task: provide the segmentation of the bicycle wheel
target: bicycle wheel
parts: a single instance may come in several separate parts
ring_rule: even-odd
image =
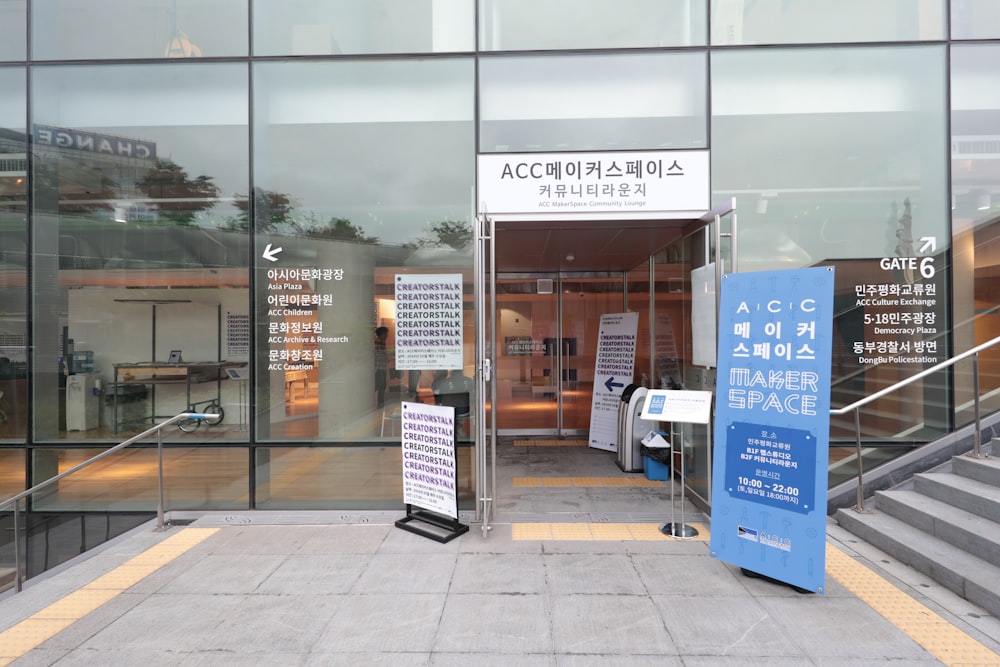
[[[224,420],[224,410],[220,404],[213,402],[205,407],[201,412],[206,415],[205,421],[207,425],[212,426],[219,424]]]
[[[184,419],[177,422],[177,425],[180,430],[186,433],[190,433],[196,431],[200,427],[202,419]]]

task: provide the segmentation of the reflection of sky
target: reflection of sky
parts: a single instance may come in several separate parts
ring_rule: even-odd
[[[469,221],[474,177],[472,123],[453,122],[449,123],[385,124],[297,125],[266,128],[266,139],[258,145],[256,183],[262,189],[289,194],[299,215],[314,212],[318,222],[325,223],[332,217],[347,218],[371,235],[390,242],[406,240],[432,224],[445,219]]]
[[[349,219],[367,234],[389,242],[401,242],[424,233],[431,224],[445,220],[469,221],[475,170],[472,69],[469,59],[449,59],[431,62],[349,63],[264,63],[257,88],[256,187],[289,196],[300,224],[311,218],[324,225],[333,217]],[[247,68],[245,64],[185,62],[149,65],[41,66],[34,69],[35,123],[156,142],[158,157],[177,163],[190,179],[211,176],[222,198],[249,195]],[[223,204],[198,216],[203,225],[219,225],[238,211]]]
[[[314,213],[319,223],[324,224],[332,217],[347,218],[371,236],[398,243],[423,233],[428,225],[447,219],[469,221],[475,170],[472,61],[465,58],[433,61],[262,63],[255,68],[256,117],[260,125],[255,134],[256,187],[289,195],[300,214]]]

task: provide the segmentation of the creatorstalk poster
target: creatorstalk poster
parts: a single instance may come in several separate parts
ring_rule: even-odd
[[[753,572],[817,593],[825,592],[826,511],[834,271],[831,266],[803,269],[724,275],[719,314],[718,358],[710,555]]]

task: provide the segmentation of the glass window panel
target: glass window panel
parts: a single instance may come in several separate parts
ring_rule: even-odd
[[[588,150],[620,150],[664,148],[703,148],[707,146],[706,55],[700,52],[562,56],[510,56],[483,58],[480,62],[480,149],[485,152],[514,152]]]
[[[25,71],[23,67],[0,68],[0,442],[24,442],[26,437],[27,395],[26,364],[27,360],[26,215],[26,196],[27,188],[25,118]]]
[[[32,5],[32,56],[34,60],[149,58],[196,58],[202,56],[244,56],[248,54],[248,13],[246,0],[33,0]]]
[[[246,366],[249,360],[248,236],[241,219],[248,190],[247,66],[179,63],[175,64],[37,67],[33,71],[33,239],[37,272],[58,278],[34,282],[35,439],[120,439],[165,418],[190,410],[223,409],[223,422],[188,433],[171,426],[167,439],[220,438],[246,440],[244,387],[227,379],[226,368]],[[178,350],[181,364],[168,364],[173,350]]]
[[[679,2],[664,2],[660,0],[591,0],[583,5],[577,0],[480,0],[480,49],[485,51],[601,48],[622,48],[705,45],[706,41],[706,0],[683,0]]]
[[[26,34],[27,30],[26,17],[26,0],[0,0],[0,61],[22,61],[26,59]]]
[[[946,138],[945,51],[943,45],[859,48],[732,51],[713,53],[713,187],[717,196],[736,197],[739,211],[739,271],[834,265],[837,273],[833,403],[840,406],[947,356],[947,288],[949,240]],[[946,398],[936,381],[911,384],[902,401],[876,402],[863,427],[879,436],[920,439],[947,427]],[[834,437],[853,437],[853,420],[833,426]],[[923,258],[928,258],[929,274],[921,271]]]
[[[32,495],[35,511],[85,511],[102,512],[156,510],[158,501],[158,456],[156,447],[140,448],[130,447],[115,453],[55,483],[55,490],[45,489]],[[248,450],[244,447],[215,448],[200,446],[196,447],[164,447],[163,454],[164,505],[166,510],[188,510],[245,509],[249,507]],[[31,485],[36,485],[79,464],[100,453],[102,449],[76,448],[72,449],[34,449],[32,455],[34,477]]]
[[[1000,4],[993,0],[951,0],[951,31],[953,39],[991,39],[1000,38]]]
[[[362,447],[256,448],[256,508],[270,510],[325,509],[401,509],[403,496],[402,461],[398,440],[394,446]],[[460,510],[474,507],[473,450],[472,446],[459,446],[456,451],[456,496]]]
[[[261,319],[257,322],[259,363],[269,369],[258,388],[257,437],[264,440],[398,440],[398,402],[415,394],[428,398],[433,368],[414,375],[395,367],[395,276],[403,272],[454,275],[463,286],[462,325],[463,365],[473,366],[472,253],[472,210],[474,177],[473,62],[465,58],[427,61],[289,63],[259,63],[255,69],[255,149],[258,245],[282,249],[279,261],[258,260],[269,269],[257,295]],[[374,328],[386,325],[387,392],[380,407],[376,398],[376,350]]]
[[[959,352],[1000,336],[1000,281],[995,268],[997,237],[1000,226],[1000,44],[972,44],[953,47],[951,52],[952,84],[952,212],[955,268],[953,306],[956,321],[955,348]],[[1000,384],[1000,351],[995,347],[980,354],[980,391],[984,401],[982,409],[991,411],[1000,408],[995,391]],[[956,405],[960,406],[959,424],[969,423],[973,417],[971,369],[967,363],[956,375]]]
[[[887,0],[876,2],[869,0],[813,0],[809,2],[782,0],[711,0],[711,37],[713,45],[821,43],[933,40],[945,39],[945,0]]]
[[[19,493],[25,489],[25,454],[24,449],[0,449],[0,499],[6,500]]]
[[[254,0],[254,50],[256,55],[301,55],[453,52],[474,50],[474,4],[469,0]]]

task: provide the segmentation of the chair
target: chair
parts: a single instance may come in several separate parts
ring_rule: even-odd
[[[399,432],[401,436],[401,425],[402,415],[401,404],[386,405],[382,413],[380,437],[385,437],[386,427],[387,423],[391,424],[396,423],[400,423]],[[395,434],[396,428],[392,425],[390,430],[394,432],[389,435]]]

